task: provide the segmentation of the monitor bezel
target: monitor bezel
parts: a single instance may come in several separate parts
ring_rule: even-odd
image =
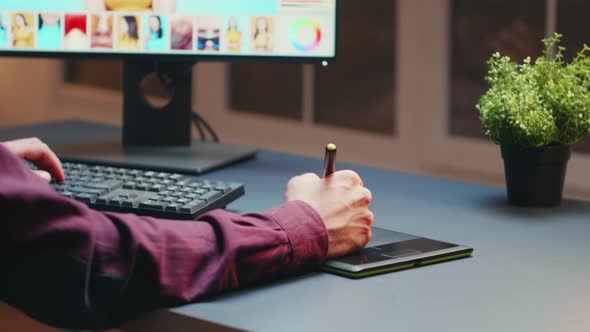
[[[321,64],[325,62],[329,64],[335,63],[337,56],[331,57],[303,57],[281,56],[229,56],[221,55],[217,56],[192,54],[153,54],[145,53],[137,54],[115,53],[100,53],[78,52],[20,52],[0,51],[0,58],[41,58],[71,60],[120,60],[124,61],[137,60],[152,60],[156,62],[213,62],[238,63],[244,62],[249,63],[283,63],[306,64]]]
[[[69,51],[65,52],[43,51],[43,52],[32,50],[20,51],[0,50],[0,58],[6,58],[10,57],[19,58],[43,58],[73,60],[120,60],[124,61],[137,60],[145,60],[148,58],[156,62],[170,62],[174,61],[187,62],[214,62],[237,63],[278,63],[301,64],[335,64],[338,54],[338,48],[339,26],[338,22],[339,4],[339,0],[334,0],[336,14],[334,32],[335,37],[333,57],[314,57],[280,56],[232,55],[221,55],[182,53],[172,53],[168,54],[156,53],[143,53],[89,52],[77,52]]]

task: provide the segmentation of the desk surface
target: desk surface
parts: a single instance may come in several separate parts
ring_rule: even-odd
[[[318,273],[231,293],[198,303],[154,313],[130,325],[131,329],[188,330],[199,327],[209,330],[226,327],[259,331],[558,331],[587,331],[590,326],[590,260],[587,256],[590,251],[590,203],[566,201],[561,208],[544,210],[514,208],[506,206],[504,189],[340,164],[339,168],[352,167],[359,172],[375,195],[372,207],[376,217],[376,226],[475,247],[473,258],[359,280],[351,280],[323,273]],[[248,193],[229,207],[240,212],[263,210],[281,203],[285,183],[291,176],[310,171],[321,172],[322,160],[262,151],[256,160],[204,175],[208,178],[243,182]],[[0,140],[14,137],[37,136],[47,141],[50,145],[118,133],[114,128],[73,122],[35,127],[0,130]]]

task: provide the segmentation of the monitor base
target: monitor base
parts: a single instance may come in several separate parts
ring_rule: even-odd
[[[140,61],[126,61],[124,65],[123,86],[123,125],[121,137],[111,136],[101,140],[82,141],[78,143],[54,147],[59,157],[64,161],[77,162],[90,162],[96,164],[190,174],[199,174],[224,167],[256,156],[257,149],[215,142],[193,141],[192,136],[192,71],[195,62],[172,61],[168,62]],[[163,103],[159,104],[150,99],[145,88],[148,78],[154,75],[167,95]]]
[[[102,140],[55,146],[54,149],[61,160],[72,162],[89,162],[102,165],[154,170],[165,172],[174,172],[186,174],[201,174],[237,163],[255,157],[257,152],[256,148],[235,145],[198,141],[193,141],[191,146],[139,147],[124,147],[119,139],[104,139]]]

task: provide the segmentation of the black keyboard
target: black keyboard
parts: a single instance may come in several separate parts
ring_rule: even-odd
[[[129,213],[171,219],[194,219],[198,216],[213,209],[222,208],[246,193],[242,184],[206,180],[185,175],[165,172],[157,172],[126,168],[102,166],[88,164],[64,162],[63,167],[66,179],[63,183],[51,182],[54,189],[62,195],[83,202],[94,209]]]

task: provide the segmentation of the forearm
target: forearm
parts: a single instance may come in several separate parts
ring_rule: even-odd
[[[205,215],[195,222],[183,222],[92,211],[82,204],[63,198],[16,162],[7,170],[7,160],[0,148],[0,169],[11,176],[0,175],[0,208],[3,230],[0,234],[0,261],[3,272],[0,277],[0,298],[26,311],[33,317],[54,325],[77,328],[101,328],[116,324],[140,313],[158,306],[171,306],[193,301],[215,293],[314,268],[324,257],[327,250],[327,237],[321,219],[312,208],[302,202],[292,202],[264,213],[240,216],[223,211],[215,211]]]

